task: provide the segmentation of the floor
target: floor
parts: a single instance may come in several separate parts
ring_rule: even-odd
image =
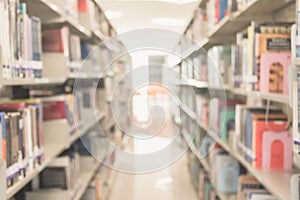
[[[182,158],[172,165],[160,171],[154,173],[138,175],[119,172],[117,176],[116,181],[114,187],[110,196],[110,200],[149,200],[160,199],[167,200],[197,200],[196,193],[191,183],[187,166],[187,160],[185,155]]]
[[[176,146],[176,145],[168,150],[166,154],[159,154],[156,159],[143,163],[138,160],[133,159],[129,161],[126,156],[117,156],[116,162],[124,168],[139,170],[144,168],[147,166],[157,162],[158,163],[162,160],[167,159],[177,153],[182,152],[184,153],[176,162],[155,172],[138,174],[130,173],[118,172],[116,178],[110,198],[109,200],[153,200],[157,199],[162,200],[197,200],[196,193],[192,185],[187,166],[187,157],[182,148],[188,148],[180,145]],[[175,126],[169,116],[167,118],[167,122],[165,127],[161,133],[152,138],[144,139],[131,139],[130,145],[128,145],[127,150],[128,152],[140,154],[147,154],[152,153],[161,149],[166,148],[175,137],[174,133],[177,132]],[[159,116],[158,114],[153,116]]]

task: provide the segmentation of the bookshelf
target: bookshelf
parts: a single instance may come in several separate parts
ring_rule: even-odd
[[[72,144],[81,137],[93,126],[94,126],[94,123],[90,123],[86,125],[82,127],[83,128],[69,138],[69,142],[65,143],[54,143],[46,144],[44,148],[45,148],[45,160],[41,166],[40,166],[31,173],[25,177],[22,181],[19,181],[11,187],[6,190],[6,198],[9,199],[11,198],[20,190],[27,184],[31,181],[44,169],[48,166],[50,162],[65,150],[69,148],[71,144]],[[97,121],[103,120],[101,119],[104,117],[104,113],[98,114]],[[66,130],[61,130],[61,132],[69,132]]]
[[[224,96],[233,101],[239,99],[249,106],[257,107],[261,103],[263,107],[267,103],[274,105],[288,115],[290,120],[291,101],[290,87],[288,92],[264,92],[260,85],[257,87],[248,87],[247,84],[253,80],[248,78],[242,85],[238,83],[240,77],[235,77],[244,69],[248,69],[251,64],[258,65],[255,45],[258,44],[254,42],[252,56],[248,51],[246,56],[240,52],[239,45],[244,42],[242,48],[252,45],[246,39],[252,34],[251,27],[254,24],[263,24],[280,22],[288,24],[289,28],[295,21],[296,1],[275,0],[271,2],[264,0],[239,1],[245,3],[236,10],[231,10],[232,7],[227,8],[227,12],[219,21],[209,20],[215,16],[209,15],[209,4],[213,2],[209,0],[200,2],[199,7],[195,12],[195,16],[187,27],[185,32],[185,36],[194,40],[190,43],[185,41],[187,38],[182,37],[175,49],[188,49],[189,44],[193,46],[198,45],[198,50],[197,48],[187,56],[177,65],[181,74],[181,91],[184,91],[188,85],[193,88],[197,95],[207,99],[213,98],[218,98],[222,100]],[[196,99],[197,103],[192,103],[183,95],[184,101],[178,103],[181,112],[178,116],[174,116],[174,120],[180,118],[182,125],[188,130],[182,130],[182,134],[186,141],[190,146],[190,151],[198,158],[199,162],[206,172],[210,171],[208,164],[202,156],[194,143],[198,143],[203,134],[207,134],[226,152],[243,166],[246,170],[248,175],[255,177],[266,190],[274,197],[283,200],[295,197],[291,194],[291,179],[294,174],[299,173],[299,164],[300,156],[296,154],[293,157],[293,171],[276,171],[264,170],[254,166],[253,161],[246,160],[244,153],[234,147],[236,141],[229,140],[230,139],[224,140],[207,125],[208,122],[214,123],[205,117],[210,111],[210,101],[208,106],[204,101]],[[208,67],[217,67],[224,81],[224,85],[220,82],[218,78],[212,79],[210,73],[216,73]],[[193,142],[189,137],[189,133],[195,124],[200,128],[199,132]],[[225,58],[220,62],[222,56],[226,57],[225,53],[230,47],[231,62],[229,64]],[[292,56],[291,63],[297,67],[300,62],[297,57]],[[221,194],[215,187],[215,192],[220,199],[228,199],[228,196]],[[193,25],[195,19],[199,21],[199,17],[203,17],[200,25],[196,26],[198,33]],[[238,135],[235,130],[236,126],[232,127],[229,134]],[[239,134],[247,134],[244,126]],[[214,94],[210,98],[203,94]],[[207,30],[206,32],[199,30],[199,26],[203,29]],[[240,63],[237,59],[244,59],[245,61]],[[202,77],[194,75],[200,72]],[[223,53],[218,53],[219,58],[215,55],[217,51]],[[262,74],[255,74],[259,79]],[[293,44],[291,44],[289,49],[293,50]],[[193,73],[189,73],[191,67],[192,66]],[[290,81],[284,85],[292,85]],[[189,102],[185,106],[182,102]],[[283,32],[287,35],[291,32]],[[204,123],[201,121],[204,115]],[[236,122],[236,118],[230,119]],[[293,133],[289,129],[290,136]],[[204,108],[199,109],[196,105]],[[238,197],[230,197],[229,198],[235,199]],[[297,53],[291,52],[293,56]],[[248,73],[246,70],[241,73]],[[191,66],[187,66],[187,61]],[[214,21],[213,26],[210,22]],[[291,42],[294,39],[292,35]],[[251,72],[258,73],[262,71]],[[206,61],[203,57],[207,57]],[[189,72],[185,74],[181,72]]]
[[[248,171],[250,173],[262,183],[272,194],[276,195],[277,198],[282,199],[290,199],[290,182],[291,178],[295,173],[300,171],[296,168],[293,173],[286,172],[282,172],[266,171],[260,169],[256,169],[246,162],[244,158],[231,148],[229,144],[218,137],[215,133],[205,126],[197,121],[198,126],[202,129],[218,143],[225,150],[231,155],[239,161]],[[182,133],[190,149],[197,158],[206,171],[209,172],[209,166],[206,160],[195,147],[189,135],[186,130],[182,130]],[[187,109],[181,109],[187,114],[191,117],[194,121],[196,119],[190,116],[191,111],[186,112]],[[224,194],[221,194],[220,198],[224,199],[224,196]],[[228,199],[228,195],[226,198],[225,199]]]
[[[195,155],[203,167],[206,173],[210,174],[210,167],[206,158],[199,153],[201,152],[198,151],[193,143],[193,142],[188,134],[185,130],[182,130],[182,133],[186,141],[189,146],[190,151]],[[237,195],[226,194],[219,191],[214,187],[218,196],[220,200],[232,200],[237,199],[236,196]],[[210,176],[209,178],[211,179]]]
[[[217,24],[213,28],[208,31],[207,36],[200,41],[197,41],[198,47],[199,47],[197,51],[201,49],[201,48],[208,49],[216,45],[233,43],[235,40],[235,34],[239,31],[245,28],[249,25],[251,21],[256,20],[267,22],[268,21],[273,21],[273,17],[278,17],[279,10],[284,9],[289,6],[293,6],[295,4],[295,0],[287,0],[289,1],[281,0],[274,0],[271,5],[268,0],[252,0],[244,7],[239,10],[232,13],[225,17]],[[199,7],[204,7],[208,1],[205,0],[201,2]],[[295,21],[294,15],[287,20]]]
[[[75,197],[72,199],[76,200],[80,200],[85,192],[87,188],[92,180],[94,176],[99,169],[101,165],[99,162],[95,162],[93,159],[88,158],[82,160],[87,163],[91,163],[92,160],[92,164],[88,166],[84,166],[86,167],[81,171],[79,178],[80,182],[80,187],[78,191],[77,190]],[[105,156],[103,156],[103,159],[105,159]],[[90,162],[88,161],[91,160]]]
[[[35,164],[32,170],[27,171],[25,176],[14,181],[12,185],[8,187],[6,186],[7,174],[9,170],[5,169],[4,163],[1,162],[0,185],[0,199],[11,199],[17,194],[24,194],[23,188],[32,182],[58,157],[74,146],[79,139],[92,131],[97,124],[104,121],[104,118],[110,118],[107,109],[109,102],[106,101],[108,95],[109,85],[115,84],[114,79],[130,69],[130,59],[125,56],[121,58],[122,66],[111,65],[114,68],[118,67],[120,71],[113,69],[114,73],[108,72],[100,73],[105,62],[126,47],[119,41],[114,43],[115,46],[102,46],[98,52],[100,58],[92,60],[84,54],[88,53],[104,40],[114,36],[116,32],[105,15],[99,1],[93,0],[81,1],[93,4],[97,17],[88,18],[90,13],[80,10],[77,0],[68,1],[54,0],[17,0],[15,8],[10,11],[22,12],[22,19],[39,20],[40,30],[36,27],[29,27],[24,21],[24,25],[27,35],[31,28],[37,31],[33,37],[40,38],[41,48],[39,52],[35,51],[37,41],[31,41],[25,36],[23,37],[29,40],[24,43],[34,43],[34,45],[24,49],[26,55],[32,53],[39,53],[41,58],[37,62],[29,56],[27,58],[12,56],[11,48],[5,51],[4,41],[2,37],[0,41],[0,49],[1,53],[5,52],[4,56],[8,55],[13,57],[5,57],[9,61],[0,60],[3,66],[9,65],[10,71],[4,71],[4,67],[0,69],[1,76],[0,80],[1,96],[3,100],[28,99],[28,98],[41,99],[41,107],[44,98],[60,95],[67,99],[68,97],[68,105],[72,104],[72,110],[75,104],[72,98],[76,98],[81,101],[84,95],[90,99],[93,97],[90,93],[71,94],[74,84],[78,80],[87,85],[97,87],[96,98],[103,103],[103,105],[98,101],[96,107],[99,112],[95,114],[92,119],[73,119],[77,125],[73,124],[73,121],[65,118],[61,119],[47,120],[44,119],[42,127],[43,131],[44,143],[41,148],[44,150],[44,157],[40,164]],[[77,53],[71,54],[75,50],[70,47],[70,52],[66,53],[65,49],[61,52],[50,52],[44,49],[44,30],[60,30],[66,27],[68,31],[67,39],[71,47],[74,43],[75,38],[79,45],[75,47]],[[80,181],[73,199],[81,199],[93,178],[101,166],[100,162],[95,162],[94,158],[90,157],[86,162],[92,165],[80,167],[80,174],[78,178]],[[30,75],[24,74],[14,74],[14,63],[19,70],[37,70],[37,66],[42,69],[37,76],[30,71]],[[95,66],[92,72],[87,71],[81,72],[76,67],[80,66],[85,64]],[[109,124],[103,123],[107,129],[105,134],[110,134],[114,125],[114,121],[110,119]],[[76,104],[81,113],[87,113],[87,105]],[[103,159],[113,152],[104,151]],[[8,31],[8,39],[16,35]],[[106,83],[105,79],[112,79],[113,81]],[[16,20],[22,20],[20,15]],[[20,93],[20,95],[15,96],[14,93]],[[20,31],[20,36],[25,33]],[[24,52],[20,50],[22,57]],[[87,57],[87,62],[81,62],[86,59]],[[22,4],[20,8],[18,3]],[[60,41],[61,38],[55,38]],[[76,2],[76,6],[72,5]]]

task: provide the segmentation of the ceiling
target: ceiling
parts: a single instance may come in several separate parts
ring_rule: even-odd
[[[105,12],[111,23],[114,27],[118,34],[124,32],[142,28],[151,28],[166,29],[178,32],[178,33],[182,34],[193,16],[193,12],[197,6],[199,0],[164,0],[160,1],[156,0],[149,1],[143,0],[100,0],[102,8]]]

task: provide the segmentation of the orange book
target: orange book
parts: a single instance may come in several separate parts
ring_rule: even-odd
[[[262,148],[263,140],[263,135],[266,131],[270,131],[279,132],[286,130],[287,125],[287,121],[286,120],[268,121],[266,124],[265,120],[259,120],[253,122],[253,131],[254,135],[253,142],[254,140],[253,146],[254,148],[253,149],[255,157],[255,159],[252,163],[254,167],[258,168],[262,168],[262,152],[263,146]]]

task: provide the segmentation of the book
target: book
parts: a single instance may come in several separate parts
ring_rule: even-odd
[[[254,73],[256,72],[257,78],[257,83],[255,83],[254,88],[259,91],[261,86],[260,82],[261,78],[260,79],[261,69],[261,59],[262,54],[273,53],[280,53],[285,52],[289,53],[291,50],[291,40],[290,31],[291,25],[289,24],[255,24],[255,32],[253,37],[255,41],[254,46],[255,57],[255,61],[253,69]]]
[[[253,142],[252,146],[255,157],[254,161],[252,163],[253,166],[257,168],[261,168],[262,167],[262,163],[263,143],[263,136],[266,131],[271,130],[277,132],[285,131],[287,127],[287,121],[285,120],[267,121],[267,122],[264,120],[260,120],[253,122],[253,133],[254,135]]]
[[[1,10],[1,14],[0,19],[3,26],[3,33],[0,34],[0,44],[2,52],[2,77],[7,78],[40,78],[42,69],[41,48],[41,23],[40,19],[34,16],[29,16],[27,13],[27,8],[26,3],[20,3],[19,0],[11,0],[9,1],[2,1],[0,4]]]
[[[238,184],[237,199],[241,200],[244,199],[244,198],[247,193],[246,193],[248,189],[264,189],[263,187],[257,179],[251,176],[243,175],[241,176],[240,176],[238,180]]]
[[[262,147],[263,145],[262,158],[262,169],[269,170],[277,170],[292,171],[292,136],[290,132],[289,131],[275,132],[271,131],[267,131],[263,133],[263,142]]]
[[[292,53],[289,52],[285,53],[273,53],[261,54],[260,71],[260,76],[261,78],[260,83],[260,87],[259,87],[261,92],[270,93],[281,93],[287,95],[288,95],[288,71],[291,64],[291,54]]]
[[[220,136],[221,133],[224,128],[224,124],[226,123],[226,117],[221,119],[220,116],[223,110],[225,115],[225,112],[231,109],[234,109],[234,106],[238,104],[243,104],[243,101],[239,100],[233,100],[227,99],[229,100],[223,100],[216,98],[212,98],[209,103],[209,118],[211,125],[210,123],[211,128],[216,134]]]
[[[4,101],[0,102],[2,133],[2,143],[4,155],[3,156],[7,166],[7,171],[8,187],[12,186],[17,180],[25,177],[27,173],[29,173],[43,162],[44,157],[44,153],[43,130],[41,121],[42,117],[41,106],[39,99],[24,99],[20,100]]]
[[[69,38],[70,32],[68,27],[66,26],[65,26],[61,28],[51,29],[44,29],[42,32],[42,42],[43,52],[49,52],[63,53],[66,58],[69,58],[70,54],[70,50],[69,48],[70,44]]]
[[[216,160],[215,164],[217,176],[216,174],[217,184],[216,186],[219,191],[223,193],[235,193],[237,192],[239,172],[239,165],[238,161],[234,159],[234,158],[227,154],[220,154],[216,155]]]
[[[39,181],[40,188],[46,189],[55,188],[59,188],[64,190],[71,189],[71,181],[70,183],[71,175],[71,168],[70,164],[71,162],[69,157],[67,156],[63,156],[65,157],[60,157],[56,158],[51,162],[49,166],[42,171],[39,176]]]

